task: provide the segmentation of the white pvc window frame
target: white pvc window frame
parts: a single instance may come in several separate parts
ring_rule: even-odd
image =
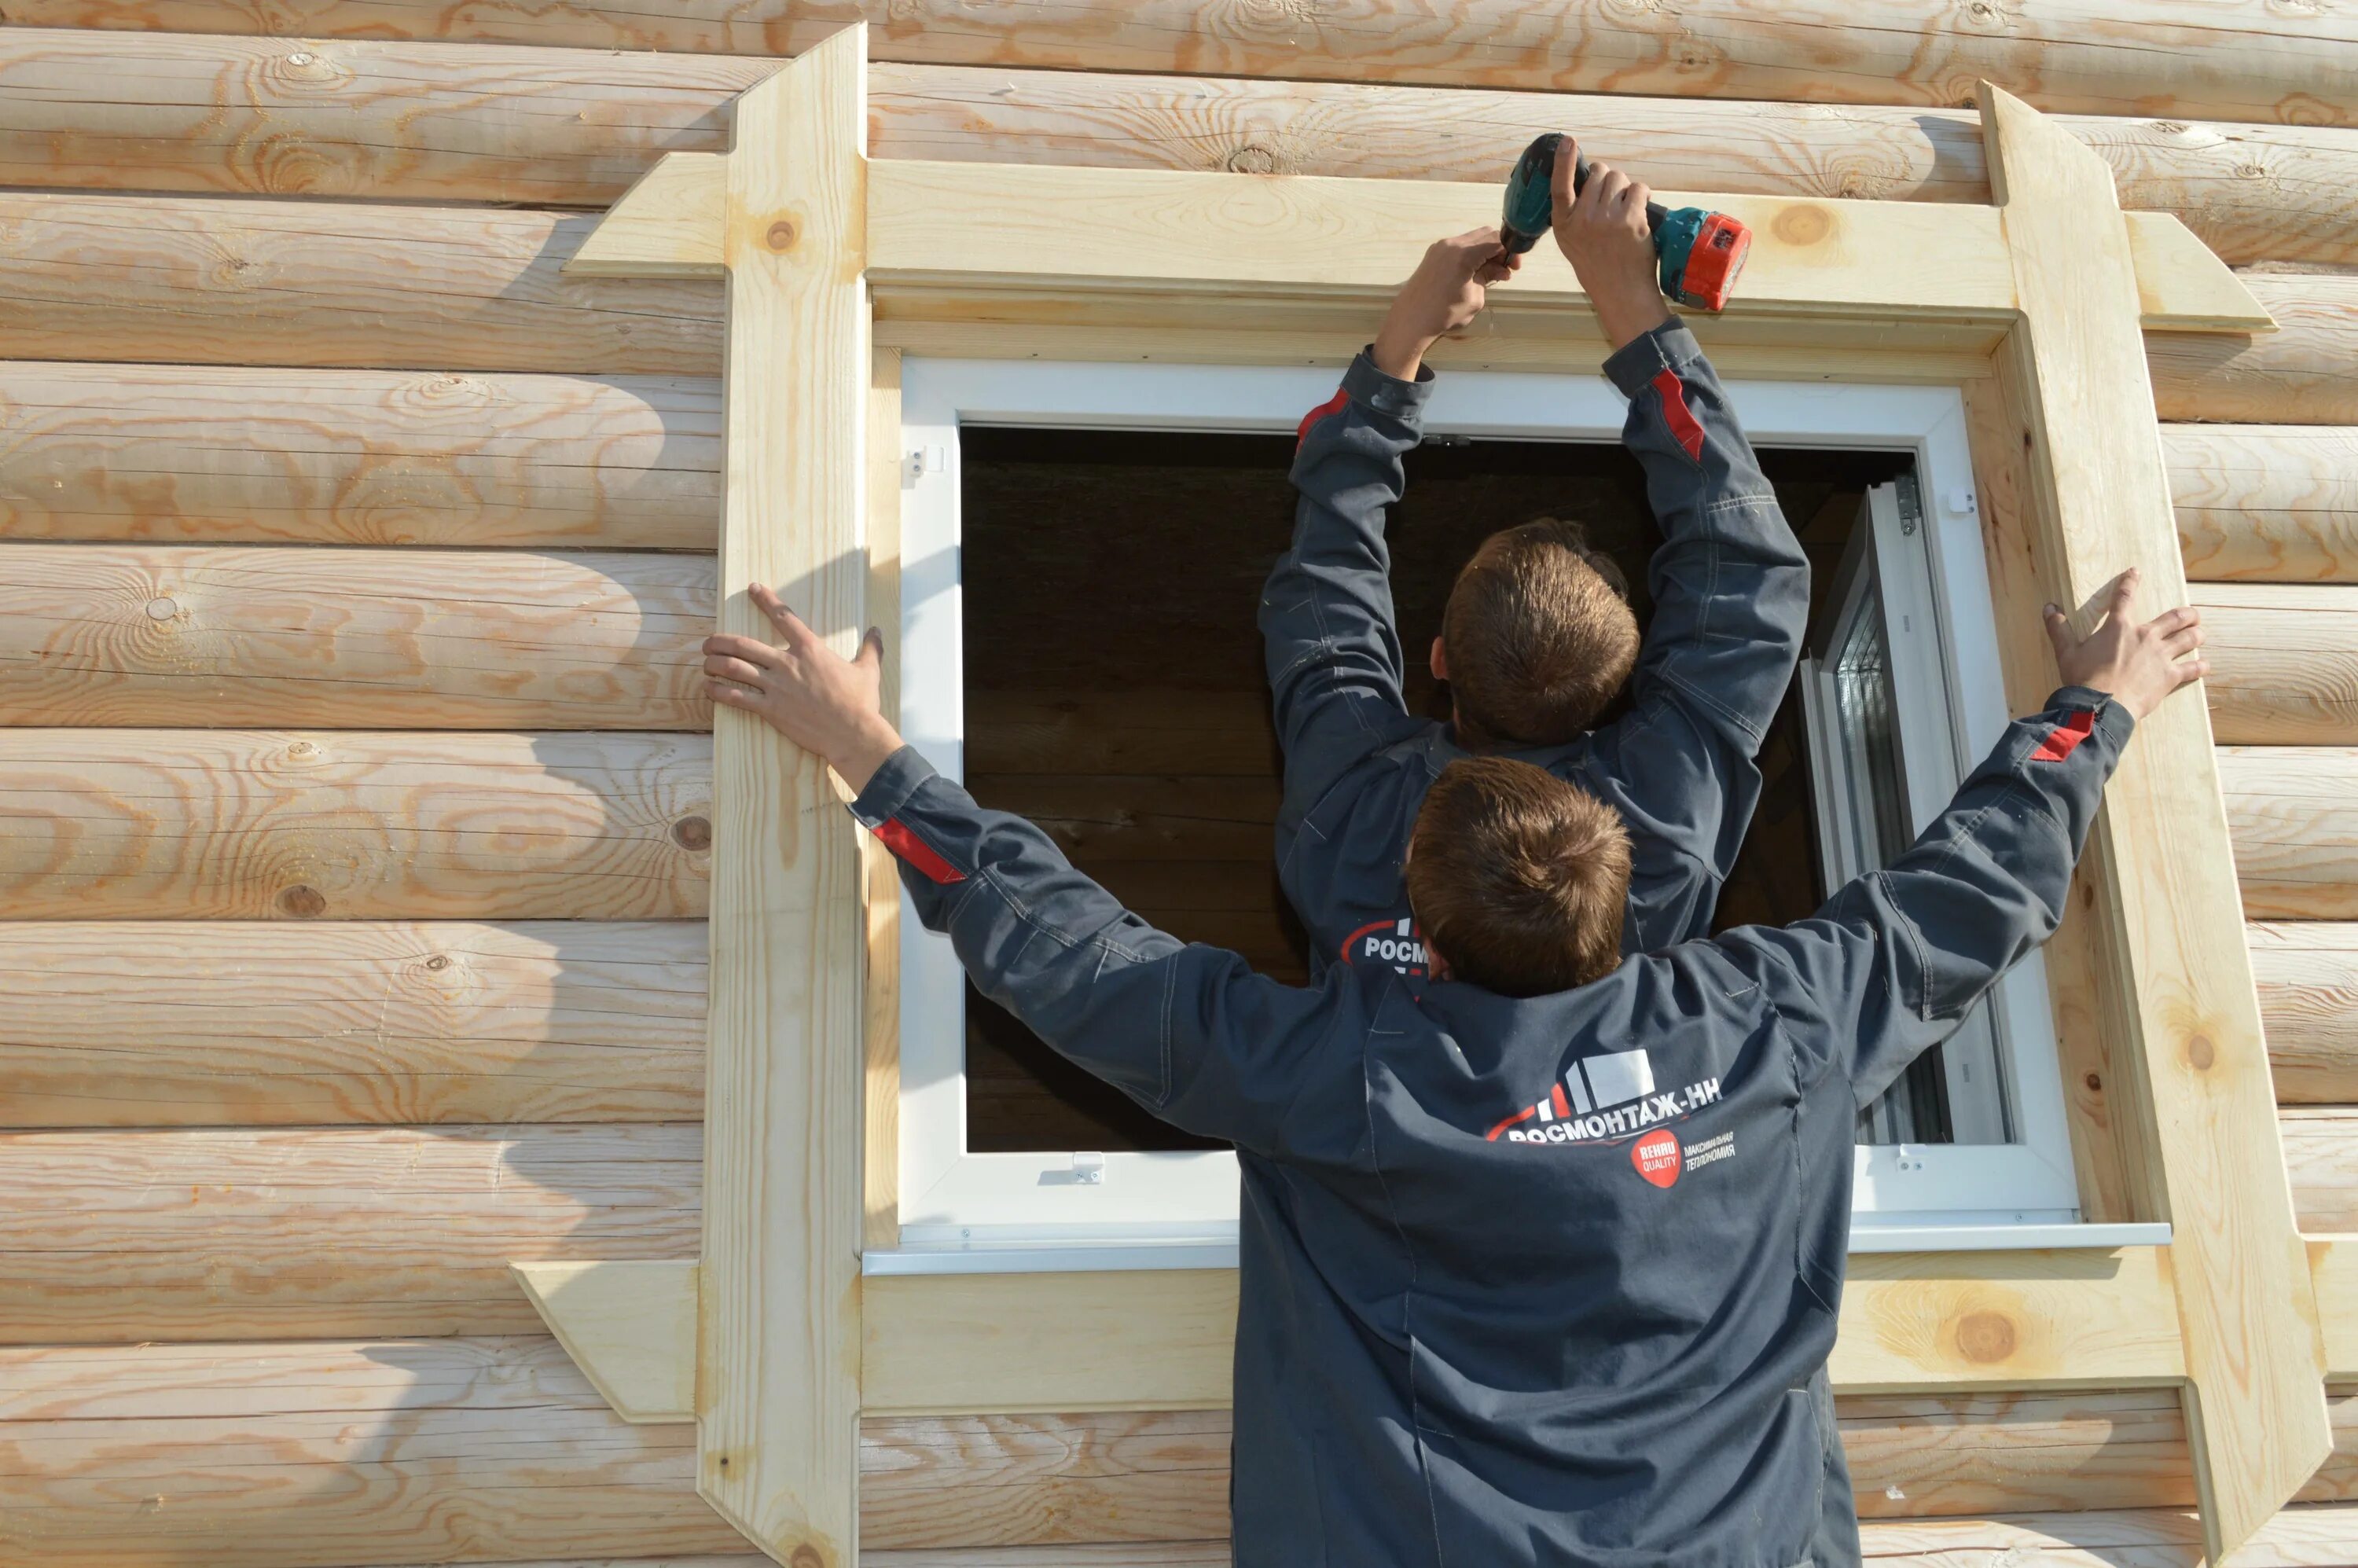
[[[966,1152],[963,976],[946,940],[926,932],[904,908],[902,949],[901,1248],[867,1255],[870,1271],[1217,1265],[1234,1260],[1238,1176],[1227,1152],[975,1153]],[[902,731],[946,776],[962,780],[964,735],[959,430],[965,425],[1285,433],[1335,391],[1334,368],[936,359],[909,356],[903,361]],[[2166,1238],[2167,1227],[2081,1226],[2045,974],[2036,954],[2010,976],[2009,1064],[2017,1141],[2004,1145],[1859,1146],[1852,1244],[1855,1250],[2133,1244]],[[2008,721],[1961,395],[1951,386],[1768,382],[1730,384],[1748,433],[1758,445],[1895,450],[1911,454],[1921,495],[1957,742],[1968,759],[1986,754]],[[1602,376],[1453,371],[1441,378],[1424,416],[1430,436],[1617,443],[1627,404]]]

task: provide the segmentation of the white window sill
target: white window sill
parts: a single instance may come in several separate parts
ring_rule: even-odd
[[[910,1246],[863,1252],[863,1273],[877,1275],[1061,1272],[1155,1269],[1227,1269],[1238,1266],[1238,1244],[1232,1236],[1127,1241],[1012,1241]],[[2169,1224],[1989,1223],[1967,1217],[1951,1220],[1876,1224],[1872,1217],[1853,1223],[1849,1250],[1854,1253],[2066,1249],[2093,1250],[2168,1244],[2172,1234]]]

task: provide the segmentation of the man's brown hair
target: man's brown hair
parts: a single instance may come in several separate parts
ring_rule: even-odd
[[[1615,566],[1589,550],[1579,526],[1550,517],[1504,530],[1487,539],[1459,574],[1446,605],[1441,634],[1463,741],[1468,744],[1558,745],[1571,741],[1587,729],[1626,680],[1636,660],[1640,638]]]
[[[1619,962],[1630,862],[1628,838],[1618,815],[1595,797],[1530,763],[1500,757],[1460,759],[1445,768],[1427,794],[1412,832],[1406,880],[1411,906],[1425,937],[1455,978],[1514,998],[1543,995],[1581,986],[1611,972]]]

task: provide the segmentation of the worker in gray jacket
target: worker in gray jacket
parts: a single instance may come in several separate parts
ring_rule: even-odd
[[[1420,990],[1385,966],[1334,966],[1317,989],[1292,989],[1253,973],[1240,957],[1159,933],[1070,866],[1044,833],[938,777],[878,712],[878,643],[847,662],[761,589],[784,645],[719,635],[704,644],[713,700],[761,717],[826,759],[858,794],[852,811],[892,849],[924,925],[947,934],[975,984],[1057,1050],[1177,1127],[1236,1144],[1244,1213],[1235,1365],[1235,1560],[1256,1568],[1584,1564],[1782,1568],[1856,1561],[1855,1525],[1823,1383],[1844,1272],[1855,1116],[2057,925],[2075,858],[2136,719],[2202,670],[2191,610],[2136,622],[2125,577],[2097,631],[2082,642],[2049,611],[2063,686],[2042,711],[2016,722],[1912,849],[1791,927],[1741,929],[1625,960],[1617,941],[1629,861],[1612,809],[1542,770],[1508,758],[1459,761],[1428,792],[1410,849],[1409,892],[1437,973]]]
[[[1653,614],[1640,651],[1633,617],[1563,524],[1511,528],[1486,541],[1455,583],[1430,660],[1455,699],[1451,724],[1412,717],[1402,697],[1403,656],[1388,580],[1385,514],[1404,491],[1403,456],[1421,440],[1421,415],[1434,382],[1422,357],[1434,341],[1468,324],[1514,268],[1490,229],[1436,243],[1395,300],[1374,343],[1351,363],[1335,397],[1303,420],[1291,477],[1300,492],[1295,536],[1265,587],[1260,616],[1285,767],[1277,849],[1282,887],[1310,933],[1314,978],[1333,961],[1373,962],[1421,979],[1426,957],[1407,909],[1401,860],[1424,794],[1450,762],[1476,752],[1520,757],[1613,806],[1630,831],[1632,863],[1624,948],[1642,952],[1704,933],[1760,793],[1756,756],[1798,662],[1809,611],[1809,568],[1710,364],[1660,296],[1645,218],[1647,189],[1600,160],[1577,200],[1570,192],[1570,145],[1559,159],[1555,231],[1614,348],[1604,372],[1630,401],[1623,440],[1640,461],[1663,539],[1650,566]],[[1588,727],[1632,673],[1632,708],[1595,731]]]

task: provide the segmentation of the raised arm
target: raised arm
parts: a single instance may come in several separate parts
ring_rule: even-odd
[[[1405,714],[1402,657],[1390,584],[1384,521],[1404,489],[1403,457],[1421,440],[1421,416],[1433,382],[1422,356],[1437,337],[1468,324],[1482,307],[1487,287],[1512,273],[1513,262],[1501,258],[1495,231],[1478,231],[1434,243],[1394,302],[1375,343],[1353,361],[1335,395],[1303,419],[1291,476],[1299,494],[1293,539],[1265,585],[1259,617],[1284,762],[1287,809],[1295,816],[1307,810],[1349,767],[1388,739]]]
[[[1640,462],[1663,540],[1648,568],[1653,611],[1632,681],[1631,711],[1596,732],[1584,785],[1609,798],[1634,833],[1630,937],[1641,950],[1702,935],[1756,806],[1761,781],[1754,760],[1783,698],[1800,654],[1809,608],[1809,569],[1718,380],[1693,336],[1670,312],[1657,287],[1644,215],[1648,189],[1599,159],[1577,199],[1570,195],[1570,147],[1558,164],[1555,236],[1591,297],[1613,350],[1605,373],[1629,401],[1623,441]]]
[[[1350,1069],[1329,1079],[1357,1096],[1357,1053],[1335,1054],[1330,1042],[1356,1043],[1357,982],[1341,971],[1323,992],[1295,989],[1254,974],[1238,955],[1184,944],[1147,925],[1071,865],[1031,822],[979,808],[963,790],[937,776],[879,712],[881,644],[872,631],[854,660],[838,656],[765,587],[749,594],[777,628],[781,644],[722,634],[704,643],[707,687],[715,703],[757,716],[827,762],[858,794],[853,812],[900,860],[904,884],[927,928],[947,932],[974,982],[1065,1055],[1176,1126],[1269,1154],[1282,1152],[1286,1129],[1322,1063]]]
[[[2067,684],[2040,713],[2017,720],[1915,844],[1884,869],[1847,883],[1813,918],[1785,928],[1746,927],[1719,940],[1762,980],[1800,1044],[1850,1078],[1859,1106],[1869,1104],[1923,1051],[1945,1039],[2007,969],[2050,935],[2061,919],[2073,867],[2136,719],[2206,668],[2193,654],[2202,640],[2196,611],[2182,608],[2139,625],[2129,617],[2131,579],[2123,579],[2105,624],[2084,643],[2071,638],[2051,609],[2049,621]]]

